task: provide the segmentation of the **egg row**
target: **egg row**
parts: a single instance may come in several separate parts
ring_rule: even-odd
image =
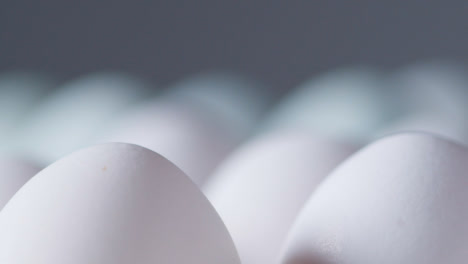
[[[305,83],[280,100],[260,84],[233,74],[215,73],[193,76],[161,90],[155,89],[149,84],[127,75],[114,73],[95,74],[76,79],[51,92],[49,88],[54,86],[53,82],[37,75],[17,74],[3,74],[0,78],[0,153],[24,157],[42,165],[48,164],[74,150],[92,144],[117,141],[138,144],[157,151],[179,166],[198,184],[203,184],[219,163],[233,150],[253,136],[259,136],[278,131],[310,131],[316,135],[334,138],[360,146],[389,133],[407,130],[429,131],[463,143],[468,142],[468,121],[464,118],[468,112],[468,81],[462,67],[446,63],[428,63],[405,68],[388,76],[370,68],[354,67],[333,71],[316,77]]]
[[[353,154],[353,149],[344,145],[304,135],[286,135],[266,138],[241,148],[219,168],[209,183],[201,190],[178,168],[162,156],[145,148],[125,143],[107,143],[80,150],[60,159],[39,172],[22,187],[27,174],[33,174],[36,168],[26,168],[13,162],[0,165],[5,168],[1,183],[2,199],[9,200],[8,195],[13,195],[0,212],[0,262],[17,264],[80,263],[244,263],[324,264],[329,263],[444,263],[453,264],[464,263],[468,256],[468,208],[466,204],[468,197],[468,148],[433,135],[420,133],[402,133],[380,139]],[[13,196],[15,187],[21,189]]]
[[[117,141],[136,143],[159,153],[134,145],[118,143],[101,144],[75,152],[56,161],[28,180],[41,169],[20,160],[5,159],[0,164],[2,175],[0,208],[7,204],[0,214],[0,263],[185,263],[321,263],[464,263],[466,238],[465,173],[466,147],[452,141],[463,141],[464,84],[462,75],[439,65],[403,71],[391,80],[403,87],[415,87],[405,100],[384,88],[390,84],[369,69],[340,70],[315,79],[284,99],[265,116],[272,102],[263,96],[244,96],[258,85],[230,76],[195,77],[144,103],[139,98],[120,104],[113,96],[116,86],[124,84],[122,79],[104,89],[90,98],[78,92],[67,102],[58,103],[54,111],[49,99],[21,124],[10,135],[18,140],[5,152],[31,153],[34,145],[48,141],[49,147],[35,149],[47,164],[73,149],[96,142]],[[383,134],[409,128],[442,134],[449,140],[427,133],[406,133],[385,137],[362,148],[364,144]],[[53,133],[34,134],[45,126],[36,116],[50,117],[56,114],[61,117],[50,122]],[[62,89],[47,98],[60,98],[69,89]],[[84,79],[88,87],[103,76]],[[62,149],[54,154],[42,154],[56,147]],[[93,118],[79,117],[84,111]],[[124,94],[122,101],[132,97]]]

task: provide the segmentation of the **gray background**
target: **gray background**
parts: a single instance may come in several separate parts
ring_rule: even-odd
[[[364,63],[389,69],[409,63],[432,58],[449,58],[464,63],[468,60],[468,1],[409,1],[405,0],[381,1],[279,1],[275,0],[225,1],[99,1],[29,0],[0,0],[0,71],[19,69],[41,71],[54,74],[64,79],[71,78],[94,71],[107,70],[125,71],[148,78],[160,84],[165,84],[192,73],[213,69],[225,69],[240,72],[262,80],[278,91],[293,87],[311,75],[339,66]]]

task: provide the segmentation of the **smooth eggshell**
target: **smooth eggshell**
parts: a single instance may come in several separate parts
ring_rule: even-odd
[[[79,264],[127,264],[131,263],[148,264],[160,263],[167,264],[191,263],[196,264],[218,263],[235,264],[239,262],[233,243],[223,223],[205,197],[183,172],[161,156],[147,149],[133,145],[118,143],[109,143],[95,146],[75,152],[59,160],[43,170],[30,181],[13,197],[0,214],[0,263],[23,264],[47,264],[56,263]]]
[[[468,258],[468,208],[466,204],[468,200],[468,150],[464,147],[429,134],[413,133],[405,133],[384,138],[368,146],[345,161],[322,183],[306,204],[289,235],[288,241],[284,246],[281,263],[288,264],[310,263],[357,264],[367,263],[396,264],[412,264],[419,263],[432,264],[441,263],[452,264],[465,263]]]
[[[291,133],[266,135],[254,140],[242,147],[224,161],[204,188],[204,192],[217,210],[232,236],[244,264],[271,263],[277,257],[281,245],[297,213],[318,184],[335,166],[352,152],[353,148],[334,141],[316,137],[303,133],[295,132]]]

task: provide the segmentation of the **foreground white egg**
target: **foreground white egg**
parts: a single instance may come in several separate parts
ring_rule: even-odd
[[[18,158],[6,157],[1,156],[0,159],[0,211],[4,206],[17,191],[29,180],[37,173],[40,171],[40,167],[30,162],[25,161]]]
[[[131,77],[114,73],[100,73],[86,76],[75,80],[65,85],[50,95],[35,111],[27,121],[20,136],[18,144],[25,154],[42,162],[51,162],[64,155],[77,149],[93,143],[95,134],[113,117],[118,114],[132,104],[146,95],[146,88],[143,83]]]
[[[252,131],[268,109],[272,101],[272,96],[270,91],[267,95],[265,87],[261,84],[252,80],[238,75],[222,72],[212,72],[208,73],[195,75],[176,83],[170,87],[167,95],[175,99],[194,103],[202,107],[207,111],[221,119],[226,121],[225,125],[234,133],[244,137]]]
[[[147,149],[133,145],[116,143],[95,146],[75,152],[63,158],[41,171],[16,194],[0,213],[0,263],[22,264],[47,264],[56,263],[79,264],[127,264],[131,263],[148,264],[160,263],[164,264],[189,263],[198,264],[215,263],[238,264],[239,261],[231,239],[218,215],[201,192],[182,171],[161,156]]]
[[[24,72],[9,72],[0,74],[0,151],[5,152],[14,151],[12,143],[15,134],[24,121],[25,117],[33,111],[34,107],[47,92],[54,87],[55,83],[53,80],[43,75]]]
[[[391,92],[385,88],[378,73],[370,69],[364,68],[351,68],[338,70],[313,79],[302,85],[283,100],[272,113],[266,122],[264,130],[281,129],[309,129],[313,132],[360,143],[368,140],[378,128],[398,114],[398,108],[394,109],[393,105],[395,101]]]
[[[205,193],[216,209],[225,223],[234,240],[243,264],[270,263],[278,257],[279,250],[294,219],[302,206],[318,184],[334,167],[351,153],[353,148],[340,143],[299,133],[290,133],[264,136],[249,143],[238,150],[223,163],[203,189]]]
[[[442,263],[451,264],[465,263],[468,258],[468,208],[466,204],[468,197],[468,150],[464,147],[429,134],[408,133],[395,135],[379,140],[352,156],[339,166],[317,189],[303,209],[289,235],[288,241],[284,247],[281,263],[288,264],[329,263],[340,264],[377,263],[388,264],[392,263],[407,264],[421,263],[430,264]]]

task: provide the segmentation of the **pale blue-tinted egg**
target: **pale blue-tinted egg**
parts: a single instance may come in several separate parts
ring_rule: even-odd
[[[44,75],[25,72],[8,72],[0,74],[0,149],[3,152],[7,152],[14,151],[13,146],[13,139],[18,130],[23,124],[25,117],[32,112],[39,101],[55,86],[55,82],[49,77]]]
[[[132,104],[145,97],[148,92],[148,87],[141,81],[132,77],[115,73],[103,73],[88,75],[74,80],[62,86],[43,101],[25,122],[18,140],[18,148],[27,155],[35,159],[45,162],[50,162],[78,148],[91,144],[95,141],[95,136],[101,128],[106,126],[110,119],[119,114]]]
[[[365,142],[373,133],[378,128],[398,114],[399,110],[394,108],[395,97],[393,93],[386,90],[378,72],[368,68],[355,67],[347,69],[340,69],[314,78],[294,90],[287,96],[280,103],[272,112],[265,124],[263,131],[283,129],[304,129],[329,136],[345,139],[356,142]]]

